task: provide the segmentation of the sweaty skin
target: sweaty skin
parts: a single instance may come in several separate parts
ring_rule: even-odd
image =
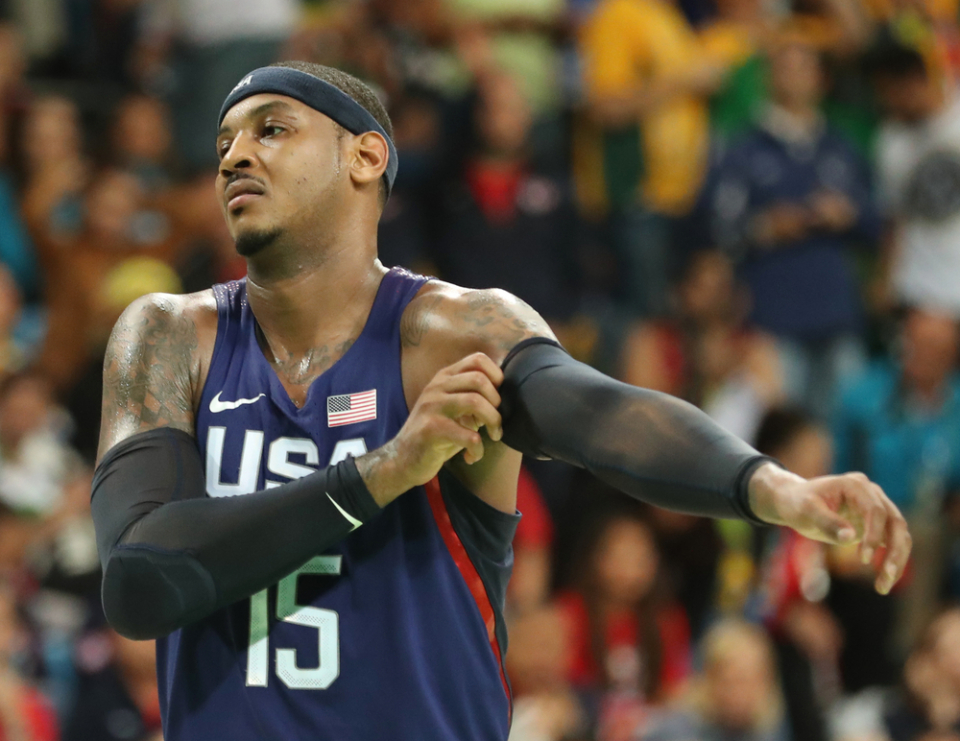
[[[217,184],[225,219],[248,265],[247,297],[258,324],[258,343],[294,404],[302,407],[311,383],[342,356],[363,330],[385,270],[376,257],[376,237],[381,205],[379,190],[388,155],[385,139],[375,132],[350,135],[324,115],[287,96],[260,93],[237,104],[226,114],[216,144],[221,163]],[[403,388],[410,416],[393,441],[356,459],[358,471],[380,506],[433,477],[443,465],[481,499],[503,512],[514,512],[521,455],[502,443],[498,388],[504,377],[499,365],[518,342],[531,337],[554,337],[544,320],[522,301],[500,290],[468,290],[437,281],[426,284],[406,309],[401,322]],[[195,415],[209,368],[216,336],[217,312],[212,290],[184,296],[150,295],[133,302],[117,323],[106,351],[100,455],[137,432],[167,426],[195,435]],[[756,470],[749,481],[750,508],[763,521],[793,527],[808,537],[831,543],[860,542],[861,559],[868,563],[878,548],[887,547],[875,584],[885,594],[904,571],[911,545],[904,518],[879,488],[860,473],[806,480],[767,463]]]

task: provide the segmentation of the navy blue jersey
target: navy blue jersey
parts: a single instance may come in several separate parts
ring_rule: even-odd
[[[158,675],[166,741],[261,741],[268,739],[327,741],[504,740],[509,732],[510,698],[502,661],[507,646],[501,610],[512,561],[511,541],[518,519],[484,504],[444,471],[428,485],[407,492],[333,548],[319,554],[281,582],[158,641]],[[276,486],[352,455],[379,447],[395,436],[408,416],[401,378],[400,320],[404,309],[427,279],[396,268],[384,277],[363,332],[338,362],[312,383],[303,408],[296,408],[258,346],[244,281],[215,286],[219,323],[210,369],[196,419],[196,434],[205,463],[208,496],[238,496]]]

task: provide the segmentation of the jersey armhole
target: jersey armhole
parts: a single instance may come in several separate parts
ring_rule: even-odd
[[[223,352],[224,340],[230,323],[229,284],[215,284],[212,288],[215,300],[217,312],[217,324],[213,348],[209,362],[209,366],[198,399],[197,416],[203,407],[208,388],[211,384],[211,378],[214,374],[214,370],[220,367],[218,362]]]

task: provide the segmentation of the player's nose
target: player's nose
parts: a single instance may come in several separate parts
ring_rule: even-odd
[[[255,167],[257,161],[255,149],[255,144],[250,137],[245,136],[241,133],[233,139],[228,150],[221,159],[220,166],[221,175],[225,177],[239,170],[246,170]]]

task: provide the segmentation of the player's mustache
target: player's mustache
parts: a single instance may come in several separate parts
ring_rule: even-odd
[[[234,183],[243,180],[249,179],[265,188],[265,184],[263,180],[255,176],[246,173],[238,172],[229,176],[226,181],[224,188],[225,190],[230,187]]]

